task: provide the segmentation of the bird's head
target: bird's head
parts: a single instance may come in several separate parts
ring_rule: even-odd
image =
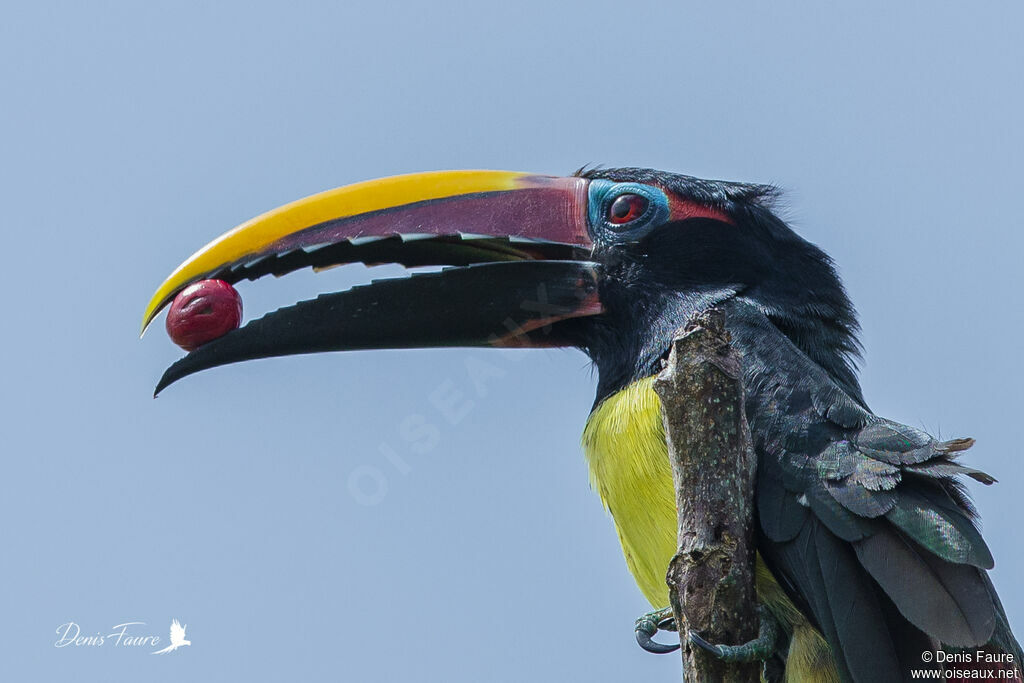
[[[844,384],[856,384],[848,359],[856,352],[855,317],[827,255],[790,230],[770,209],[776,192],[770,187],[699,179],[645,169],[625,168],[584,171],[565,178],[492,171],[458,171],[414,174],[356,184],[308,197],[250,220],[207,245],[176,269],[155,292],[144,314],[143,329],[185,286],[207,277],[233,282],[310,267],[318,268],[353,262],[449,267],[437,272],[378,282],[282,308],[196,349],[168,369],[157,389],[199,370],[248,359],[332,350],[458,346],[573,346],[588,352],[600,371],[599,397],[653,370],[675,332],[693,313],[737,295],[759,305],[784,332]]]

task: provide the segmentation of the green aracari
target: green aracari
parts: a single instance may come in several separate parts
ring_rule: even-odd
[[[302,199],[250,220],[207,245],[176,269],[156,291],[144,314],[143,330],[184,287],[203,279],[240,280],[349,263],[432,266],[436,269],[329,294],[270,313],[193,350],[166,370],[156,390],[199,370],[250,359],[339,350],[429,347],[570,347],[586,353],[598,370],[597,396],[582,439],[592,483],[614,521],[628,566],[643,594],[657,611],[669,605],[665,571],[676,549],[676,509],[665,435],[653,383],[676,332],[704,310],[720,308],[742,362],[746,413],[756,454],[756,588],[761,611],[777,625],[778,637],[747,650],[703,644],[721,656],[755,656],[777,664],[764,675],[783,681],[907,681],[926,650],[978,650],[1020,658],[1021,652],[987,572],[994,560],[979,532],[962,477],[989,484],[995,479],[958,461],[973,440],[939,440],[922,431],[875,415],[866,405],[856,373],[858,319],[828,255],[793,231],[772,209],[778,192],[770,186],[709,180],[640,168],[584,169],[567,178],[494,171],[452,171],[412,174],[355,184]]]

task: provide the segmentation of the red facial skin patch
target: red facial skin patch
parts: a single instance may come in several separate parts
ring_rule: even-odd
[[[168,311],[166,322],[166,330],[172,341],[187,351],[191,351],[206,343],[218,338],[239,327],[242,316],[242,304],[240,296],[232,285],[222,280],[201,280],[190,285],[176,295]]]
[[[681,199],[666,190],[666,194],[669,198],[670,218],[673,221],[680,221],[692,218],[707,218],[716,220],[730,224],[734,224],[732,218],[725,212],[719,209],[710,207],[704,205],[693,201]]]

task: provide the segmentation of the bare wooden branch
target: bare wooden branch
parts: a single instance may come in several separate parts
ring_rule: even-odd
[[[678,550],[669,567],[667,581],[682,648],[685,682],[692,683],[760,681],[760,666],[756,663],[726,663],[689,642],[688,634],[691,629],[711,643],[742,644],[756,637],[758,624],[754,583],[753,496],[756,461],[743,408],[743,391],[739,355],[731,348],[723,311],[714,308],[693,321],[673,343],[668,363],[655,382],[655,391],[660,396],[673,473],[678,514]]]

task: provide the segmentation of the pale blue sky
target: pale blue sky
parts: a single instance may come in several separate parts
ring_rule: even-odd
[[[1022,314],[1020,301],[1022,144],[1022,9],[1019,3],[956,10],[931,3],[856,3],[849,8],[780,2],[740,8],[721,3],[439,2],[424,3],[8,3],[0,27],[0,193],[4,210],[2,444],[5,468],[0,484],[3,605],[0,654],[5,679],[24,681],[415,681],[676,680],[676,658],[646,655],[633,643],[632,620],[648,608],[625,569],[612,526],[589,488],[578,441],[595,386],[584,356],[570,351],[437,351],[337,354],[250,363],[203,373],[149,398],[160,371],[180,354],[158,327],[141,342],[135,334],[144,303],[160,280],[198,245],[259,212],[313,192],[366,178],[429,169],[494,168],[565,174],[585,163],[652,166],[704,176],[778,183],[788,191],[788,215],[800,232],[833,254],[862,316],[867,353],[862,377],[869,402],[878,413],[948,436],[978,437],[968,461],[999,477],[999,485],[974,491],[997,562],[994,577],[1012,621],[1024,625],[1020,439]],[[171,617],[185,621],[193,646],[162,657],[114,646],[55,649],[57,625],[75,620],[89,636],[130,620],[165,638]],[[241,285],[248,315],[368,279],[366,269],[356,267]],[[474,403],[462,422],[450,425],[430,398],[437,389],[462,391]],[[434,447],[420,453],[401,437],[407,419],[426,420],[438,430]],[[352,472],[371,473],[388,488],[369,502],[350,493]],[[466,375],[466,361],[491,363],[499,374],[480,397]]]

